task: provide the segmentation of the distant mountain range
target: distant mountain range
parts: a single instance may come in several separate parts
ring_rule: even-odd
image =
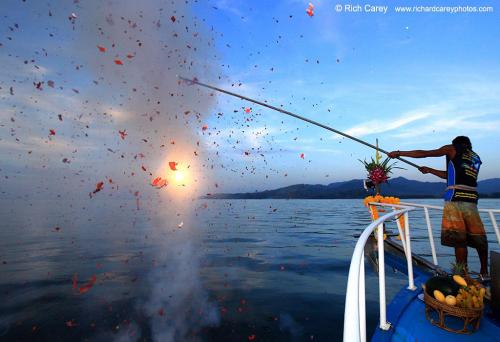
[[[369,194],[363,187],[363,179],[355,179],[349,181],[337,182],[326,185],[299,184],[276,189],[250,193],[232,193],[210,194],[202,198],[221,199],[326,199],[349,198],[363,198]],[[405,198],[441,198],[447,185],[443,182],[424,182],[398,177],[390,180],[389,183],[383,185],[382,190],[383,194]],[[481,197],[500,198],[500,178],[494,178],[478,182],[478,190]]]

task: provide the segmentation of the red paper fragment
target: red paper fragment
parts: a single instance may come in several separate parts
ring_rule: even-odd
[[[251,108],[245,108],[245,113],[250,113],[251,112]]]
[[[98,182],[96,185],[96,187],[94,191],[93,192],[94,194],[102,190],[104,185],[104,182],[100,181],[102,182]]]
[[[56,131],[53,129],[49,129],[49,136],[51,136],[56,135]]]
[[[120,131],[119,129],[119,133],[122,140],[126,139],[125,138],[128,134],[127,135],[126,130]]]
[[[123,62],[119,59],[115,59],[114,62],[116,65],[123,65]]]
[[[87,284],[84,285],[79,288],[79,293],[82,294],[87,292],[92,288],[96,281],[96,275],[93,275]]]
[[[72,280],[72,287],[75,291],[77,288],[77,273],[74,273]]]
[[[106,53],[106,48],[101,46],[97,45],[97,47],[99,50],[99,51],[104,53],[105,51]]]
[[[78,326],[79,325],[75,323],[73,319],[69,321],[67,321],[65,322],[66,326],[70,328]]]
[[[311,18],[314,14],[313,9],[314,9],[314,5],[311,3],[309,3],[309,5],[307,9],[306,8],[306,12]]]
[[[129,59],[131,59],[135,57],[135,55],[131,54],[127,54],[127,56],[125,56]]]
[[[174,161],[170,161],[172,162],[169,162],[169,166],[172,171],[177,171],[176,165],[179,164]]]
[[[304,153],[301,153],[300,156],[300,158],[304,159]]]
[[[208,129],[208,125],[203,125],[202,127],[202,131],[206,131]]]
[[[255,340],[256,337],[257,336],[253,334],[248,336],[248,340],[251,341]]]
[[[151,183],[152,186],[158,189],[160,189],[165,186],[169,184],[168,183],[166,179],[162,179],[161,177],[156,177]]]

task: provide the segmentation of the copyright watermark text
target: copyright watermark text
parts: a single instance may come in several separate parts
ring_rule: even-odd
[[[449,14],[472,13],[493,13],[494,9],[493,6],[471,6],[467,5],[459,6],[428,6],[418,5],[414,6],[380,5],[364,3],[365,4],[355,3],[339,3],[334,6],[335,11],[339,13],[341,12],[346,13],[363,13],[386,14],[389,12],[406,14],[404,13],[445,13]]]

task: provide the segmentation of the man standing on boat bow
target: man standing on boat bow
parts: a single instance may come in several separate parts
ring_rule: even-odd
[[[455,247],[456,262],[467,266],[467,246],[475,248],[479,256],[481,267],[480,274],[485,277],[488,273],[487,263],[488,249],[485,231],[477,207],[478,198],[477,187],[477,179],[481,161],[479,156],[474,152],[469,137],[459,136],[453,140],[452,144],[443,146],[439,149],[431,150],[393,151],[387,155],[391,158],[402,157],[421,158],[446,156],[446,171],[437,170],[429,167],[420,167],[419,170],[424,174],[430,173],[447,180],[447,188],[444,196],[445,204],[443,212],[441,238],[441,245]]]

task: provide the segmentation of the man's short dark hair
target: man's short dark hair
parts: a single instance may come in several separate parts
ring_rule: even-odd
[[[465,147],[471,149],[472,149],[472,145],[470,139],[466,136],[457,136],[457,137],[453,139],[452,144],[457,147]]]

